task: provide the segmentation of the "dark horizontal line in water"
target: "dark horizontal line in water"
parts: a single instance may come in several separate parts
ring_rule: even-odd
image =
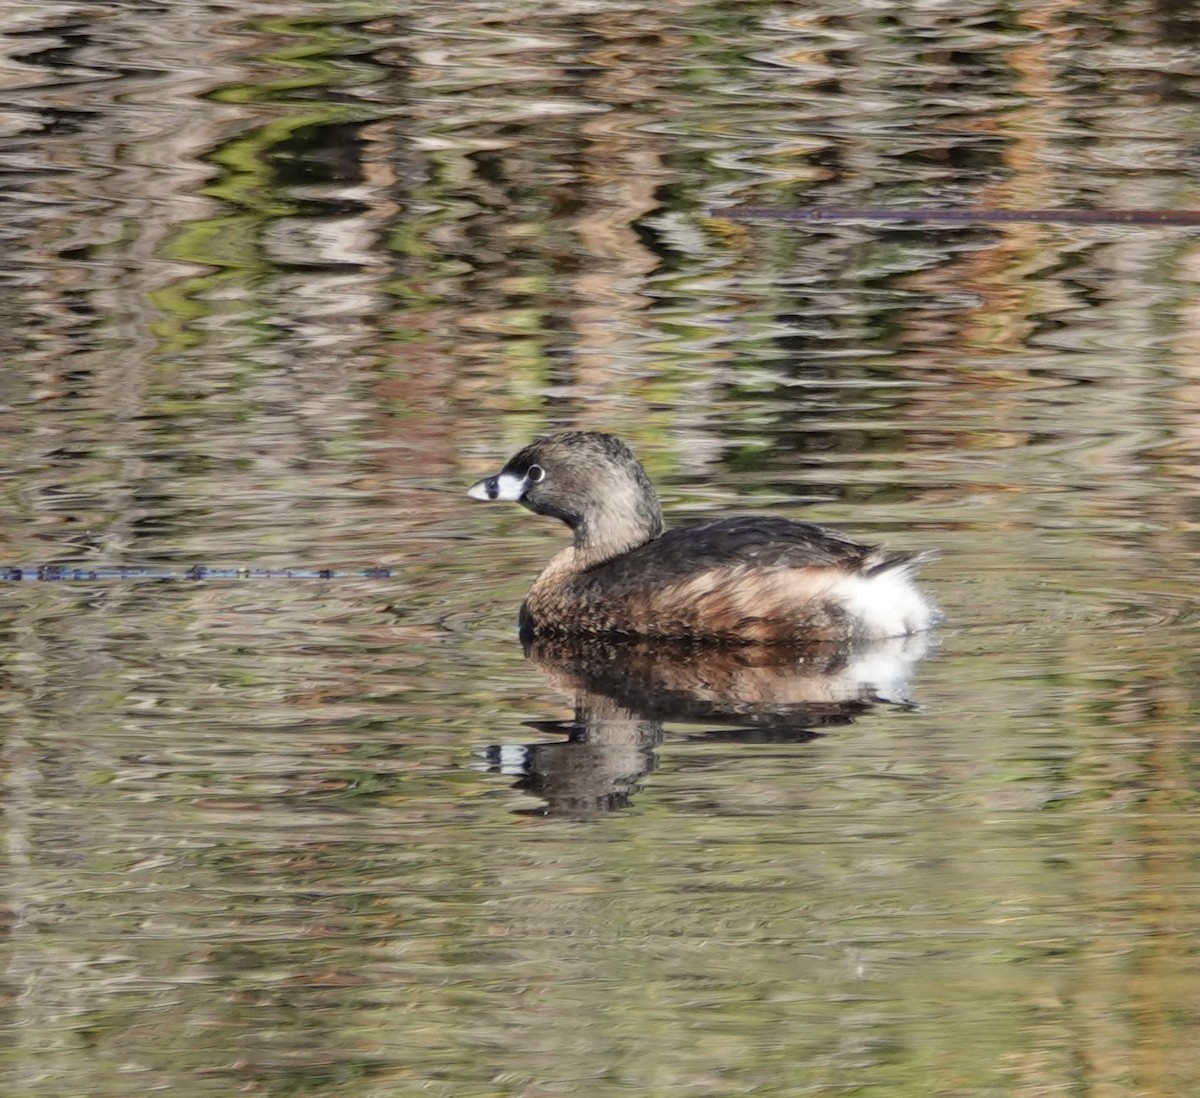
[[[386,579],[392,577],[391,569],[375,567],[349,571],[338,571],[330,569],[284,569],[211,567],[196,565],[182,571],[142,567],[93,568],[51,565],[34,566],[0,566],[0,581],[83,581],[166,580],[189,581],[217,580],[310,579],[325,580],[353,578],[358,579]]]
[[[961,223],[977,222],[1004,223],[1045,223],[1189,226],[1200,226],[1200,210],[1102,209],[925,208],[829,207],[804,208],[735,207],[715,207],[710,214],[735,220],[797,222],[831,222],[861,220]]]

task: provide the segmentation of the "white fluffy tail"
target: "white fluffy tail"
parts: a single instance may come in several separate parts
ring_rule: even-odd
[[[931,558],[931,553],[884,555],[860,574],[845,576],[836,587],[836,592],[851,615],[860,623],[859,629],[862,636],[875,639],[908,635],[930,629],[939,619],[938,611],[913,582],[912,575],[915,568]]]

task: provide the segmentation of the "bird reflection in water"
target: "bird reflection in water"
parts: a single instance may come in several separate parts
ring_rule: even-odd
[[[554,686],[573,697],[575,713],[572,720],[531,722],[529,728],[566,737],[555,742],[490,746],[481,753],[487,770],[518,777],[514,787],[544,800],[544,806],[521,814],[590,818],[627,807],[645,775],[654,769],[665,721],[715,726],[704,737],[744,743],[804,743],[819,737],[825,729],[849,724],[879,705],[911,707],[907,686],[914,667],[929,646],[927,633],[854,645],[772,646],[719,646],[576,637],[537,638],[526,643],[526,657],[543,671]]]

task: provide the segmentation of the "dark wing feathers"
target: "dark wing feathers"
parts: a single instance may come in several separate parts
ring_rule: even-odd
[[[853,571],[882,572],[909,562],[913,554],[891,553],[863,545],[832,529],[778,517],[745,516],[674,528],[649,543],[589,570],[589,576],[615,587],[623,585],[666,584],[686,579],[713,568],[744,564],[762,568],[838,566]]]
[[[937,554],[932,551],[892,551],[876,547],[865,562],[864,573],[869,576],[874,576],[893,570],[910,570],[935,559]]]

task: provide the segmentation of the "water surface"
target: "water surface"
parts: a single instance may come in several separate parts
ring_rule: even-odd
[[[671,4],[215,4],[7,4],[0,43],[5,206],[0,388],[0,565],[338,569],[339,579],[32,582],[2,585],[5,883],[0,1078],[13,1098],[141,1092],[374,1095],[1183,1095],[1200,1088],[1196,751],[1200,261],[1194,229],[1170,225],[742,223],[710,212],[723,206],[1198,208],[1197,22],[1185,7],[1129,2],[1099,13],[1031,5]],[[539,431],[566,427],[614,430],[642,454],[673,522],[747,510],[827,521],[867,539],[941,552],[924,574],[947,619],[925,648],[779,660],[600,651],[523,651],[513,630],[519,599],[564,532],[516,508],[474,506],[463,489]]]

